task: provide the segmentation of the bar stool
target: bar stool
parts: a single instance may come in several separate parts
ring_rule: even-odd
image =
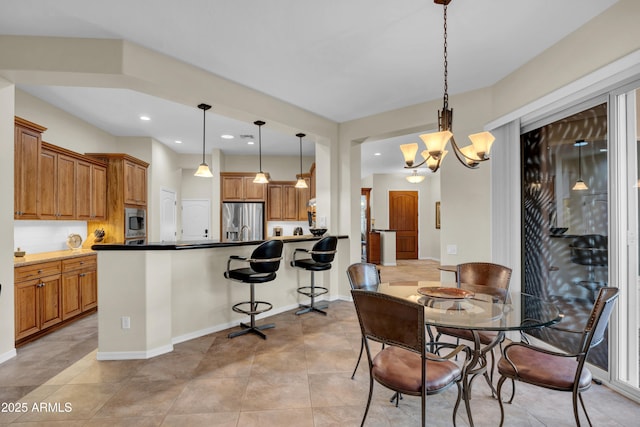
[[[309,305],[300,304],[301,310],[296,312],[297,316],[308,312],[315,311],[326,315],[327,313],[321,309],[327,309],[327,305],[319,306],[315,306],[315,298],[328,292],[327,288],[319,286],[315,286],[315,277],[314,273],[318,271],[325,271],[331,269],[331,263],[334,259],[337,245],[337,238],[334,236],[328,236],[315,243],[311,250],[301,248],[297,248],[293,255],[293,259],[291,262],[291,266],[303,269],[311,272],[311,281],[310,286],[304,286],[297,289],[298,293],[308,296],[311,300]],[[297,253],[305,253],[311,255],[312,258],[296,259]]]
[[[274,328],[276,324],[271,324],[256,326],[255,321],[255,316],[272,309],[272,304],[265,301],[256,301],[254,285],[257,283],[266,283],[274,280],[282,258],[283,242],[280,240],[269,240],[259,245],[252,253],[250,258],[238,256],[230,256],[227,263],[227,268],[224,274],[225,278],[244,283],[250,284],[250,300],[241,302],[233,305],[232,310],[238,313],[245,314],[250,316],[250,324],[239,323],[243,329],[229,334],[228,337],[232,338],[249,333],[253,333],[265,339],[268,337],[261,331],[265,329]],[[234,269],[229,269],[232,261],[249,263],[249,267]]]

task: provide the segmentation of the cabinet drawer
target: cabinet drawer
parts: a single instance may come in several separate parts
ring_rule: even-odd
[[[68,272],[76,270],[88,268],[92,267],[95,268],[97,264],[97,260],[95,255],[88,256],[78,257],[62,260],[62,272]]]
[[[20,282],[25,280],[55,275],[61,273],[61,268],[60,261],[52,261],[50,262],[44,262],[26,266],[16,267],[14,270],[14,278],[15,282]]]

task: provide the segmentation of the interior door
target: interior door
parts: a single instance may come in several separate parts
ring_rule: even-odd
[[[175,191],[164,188],[161,191],[161,197],[160,201],[161,209],[161,216],[160,221],[161,225],[160,229],[161,241],[175,241],[177,236],[176,229],[176,195]]]
[[[182,240],[195,240],[210,239],[211,234],[210,232],[211,204],[209,199],[186,199],[182,201]]]
[[[418,259],[418,191],[389,191],[389,228],[396,231],[396,259]]]

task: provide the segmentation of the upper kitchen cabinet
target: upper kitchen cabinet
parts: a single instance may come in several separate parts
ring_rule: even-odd
[[[309,174],[309,193],[310,199],[315,199],[316,197],[316,168],[315,161],[311,166]]]
[[[254,173],[232,172],[221,173],[221,189],[222,201],[266,201],[266,185],[262,184],[257,184],[253,182],[255,175]]]
[[[123,160],[124,170],[124,203],[131,205],[146,206],[147,202],[147,180],[146,176],[148,164],[132,158],[127,158]]]
[[[106,219],[107,180],[107,170],[105,165],[83,160],[79,160],[76,165],[76,177],[77,181],[76,198],[76,217],[80,220],[102,220]]]
[[[38,167],[40,156],[41,135],[46,129],[46,128],[18,117],[15,117],[15,127],[14,150],[15,159],[14,174],[14,219],[38,219],[38,182],[39,174]]]
[[[76,166],[76,160],[72,157],[59,152],[55,147],[43,142],[41,146],[40,155],[38,187],[39,209],[39,219],[54,219],[71,220],[75,219],[75,210],[76,180],[75,176]]]
[[[267,220],[270,221],[280,220],[285,221],[307,221],[307,205],[309,198],[309,188],[304,189],[296,188],[295,181],[275,181],[268,184]],[[305,177],[308,187],[310,184],[310,179]]]

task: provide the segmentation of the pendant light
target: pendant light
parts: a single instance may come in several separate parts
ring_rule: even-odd
[[[412,183],[416,184],[421,182],[426,178],[425,175],[419,175],[417,169],[414,169],[411,175],[406,176],[406,180],[410,183]]]
[[[199,108],[203,110],[203,142],[202,157],[202,161],[194,175],[198,177],[205,177],[209,178],[214,176],[213,175],[210,170],[209,167],[205,161],[205,141],[206,119],[206,111],[210,109],[211,106],[203,103],[198,105],[198,109]]]
[[[581,147],[588,144],[587,141],[583,140],[579,140],[574,143],[574,146],[578,146],[579,152],[579,161],[578,165],[579,169],[579,175],[578,179],[572,188],[572,190],[577,191],[581,191],[588,190],[588,186],[586,184],[582,179],[581,172]]]
[[[259,171],[256,175],[253,181],[254,183],[265,184],[269,182],[265,174],[263,173],[261,163],[261,127],[266,123],[263,121],[258,120],[253,123],[258,126],[259,130]]]
[[[308,188],[308,186],[306,182],[302,176],[302,138],[306,136],[304,133],[299,133],[295,136],[299,137],[300,157],[300,175],[295,185],[295,188],[302,188],[300,189]]]

